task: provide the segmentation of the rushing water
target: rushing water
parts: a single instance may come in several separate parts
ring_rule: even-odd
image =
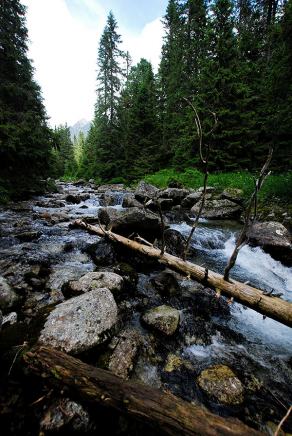
[[[275,260],[260,248],[247,245],[240,250],[235,267],[230,276],[243,282],[247,282],[266,291],[272,291],[277,294],[282,294],[282,298],[292,301],[292,269],[285,266],[280,262]],[[233,329],[245,334],[251,343],[258,344],[262,351],[262,344],[267,345],[271,350],[286,356],[291,355],[292,343],[291,329],[269,318],[264,319],[262,315],[249,308],[244,308],[240,305],[233,303],[231,307],[233,316],[229,324]],[[236,223],[208,222],[204,220],[196,230],[193,237],[192,246],[197,250],[197,255],[193,260],[197,263],[222,273],[225,266],[235,246],[235,242],[238,229]],[[209,346],[192,346],[186,352],[208,359],[214,354],[218,355],[226,353],[227,348],[220,343],[220,337],[213,337],[213,343]],[[178,223],[171,226],[185,235],[189,234],[191,227],[185,223]],[[256,344],[252,348],[255,350]]]

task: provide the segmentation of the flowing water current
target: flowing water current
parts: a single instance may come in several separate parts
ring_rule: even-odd
[[[81,247],[96,242],[97,237],[80,230],[69,231],[68,220],[85,217],[95,218],[101,206],[100,197],[96,190],[67,184],[60,184],[61,193],[41,196],[29,201],[14,204],[0,209],[0,259],[1,273],[9,267],[13,273],[13,264],[20,265],[28,255],[34,263],[49,257],[54,262],[54,267],[49,279],[49,283],[52,289],[59,289],[66,281],[78,278],[87,272],[96,269],[92,260]],[[254,311],[233,302],[230,307],[232,316],[225,321],[221,319],[220,324],[225,322],[228,328],[245,337],[246,341],[239,343],[233,340],[229,341],[222,337],[221,332],[216,330],[209,345],[199,344],[187,346],[181,351],[182,355],[197,364],[205,367],[207,363],[239,362],[243,365],[252,364],[255,372],[263,379],[265,376],[281,383],[291,382],[287,373],[287,364],[291,365],[292,336],[291,329],[271,319],[266,318]],[[247,282],[259,288],[275,294],[281,294],[285,300],[292,301],[292,268],[286,267],[259,248],[246,245],[241,250],[231,276],[243,282]],[[218,272],[222,273],[235,245],[236,236],[240,228],[239,223],[223,221],[209,221],[202,219],[193,236],[192,243],[196,255],[192,260],[198,264]],[[15,234],[24,228],[33,231],[38,231],[42,234],[37,241],[31,242],[18,241]],[[63,196],[72,192],[76,194],[88,193],[90,197],[77,204],[67,204]],[[186,237],[192,228],[184,222],[176,222],[170,225]],[[116,191],[116,209],[120,209],[124,193]],[[51,297],[53,302],[60,297],[56,294]],[[55,224],[51,218],[57,216]],[[14,280],[17,287],[17,273]]]

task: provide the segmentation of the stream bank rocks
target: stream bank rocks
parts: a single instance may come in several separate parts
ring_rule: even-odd
[[[217,199],[211,200],[207,199],[204,206],[201,217],[209,219],[235,219],[239,218],[242,211],[241,207],[232,201],[225,199],[219,200],[215,200]],[[194,205],[191,209],[191,213],[196,216],[198,214],[200,206],[200,202]]]
[[[142,317],[143,322],[148,326],[168,336],[173,335],[176,331],[179,325],[180,315],[178,310],[172,307],[166,305],[162,305],[149,310],[145,313]]]
[[[112,292],[113,294],[118,293],[122,290],[124,279],[116,273],[110,272],[105,272],[90,272],[83,276],[78,280],[73,281],[69,281],[64,288],[63,293],[67,296],[71,296],[69,297],[80,295],[82,294],[98,288],[106,288]]]
[[[142,342],[142,337],[140,333],[136,330],[132,328],[128,328],[121,331],[119,335],[112,340],[110,347],[113,351],[109,362],[108,369],[118,376],[124,379],[128,379],[130,374],[133,369],[135,360],[137,356],[140,346]]]
[[[51,346],[62,351],[73,354],[78,354],[104,342],[111,334],[117,323],[117,306],[111,292],[105,288],[100,288],[88,292],[82,295],[70,299],[60,304],[52,311],[48,317],[39,339],[40,343]]]
[[[292,249],[291,236],[289,232],[281,223],[272,221],[268,222],[257,223],[253,224],[248,231],[247,236],[250,244],[255,246],[259,246],[277,260],[281,261],[289,266],[292,266]]]
[[[10,309],[17,303],[18,299],[18,297],[14,290],[3,276],[0,276],[0,309],[5,312],[6,310],[6,312]]]
[[[212,399],[214,399],[225,405],[230,405],[235,406],[243,403],[244,397],[244,389],[242,383],[234,373],[228,366],[224,365],[216,365],[202,371],[197,380],[198,384],[203,391]]]

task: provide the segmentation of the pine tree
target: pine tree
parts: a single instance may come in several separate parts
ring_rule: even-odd
[[[159,127],[157,87],[153,72],[151,63],[142,58],[137,65],[131,69],[126,85],[121,97],[119,110],[120,118],[121,143],[124,156],[123,163],[123,176],[128,180],[133,180],[143,176],[148,173],[157,170],[162,160],[160,148],[161,136],[161,132]]]
[[[75,176],[77,171],[77,165],[74,156],[73,144],[71,139],[69,126],[65,125],[61,125],[55,128],[53,132],[53,145],[54,167],[54,175],[57,177],[68,177],[70,178]]]
[[[98,53],[98,76],[97,101],[95,111],[95,118],[88,136],[88,145],[86,150],[90,152],[94,161],[89,163],[93,167],[92,176],[97,176],[104,180],[109,180],[119,175],[121,156],[117,131],[117,109],[122,76],[123,71],[120,65],[123,57],[123,53],[119,47],[121,43],[121,38],[117,31],[117,24],[112,13],[110,11],[104,31],[101,37]]]
[[[46,123],[46,115],[42,100],[40,88],[33,79],[33,68],[27,56],[27,42],[28,36],[25,21],[25,7],[21,5],[19,0],[2,0],[0,4],[0,160],[1,184],[12,187],[13,180],[13,189],[20,190],[26,189],[28,185],[32,186],[35,179],[47,175],[50,153],[50,133]]]

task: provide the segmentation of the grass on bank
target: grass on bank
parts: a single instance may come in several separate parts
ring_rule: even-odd
[[[173,169],[164,169],[150,175],[145,176],[144,180],[149,183],[161,188],[165,188],[172,182],[177,182],[186,187],[197,189],[203,185],[203,174],[197,170],[192,168],[187,168],[182,172],[178,172]],[[245,198],[250,196],[254,188],[254,175],[247,171],[237,171],[239,172],[217,173],[213,173],[208,176],[208,185],[215,187],[217,191],[222,191],[227,188],[231,188],[242,189]],[[286,203],[292,203],[292,171],[281,174],[271,174],[265,181],[260,194],[260,198],[263,199],[282,201]]]

